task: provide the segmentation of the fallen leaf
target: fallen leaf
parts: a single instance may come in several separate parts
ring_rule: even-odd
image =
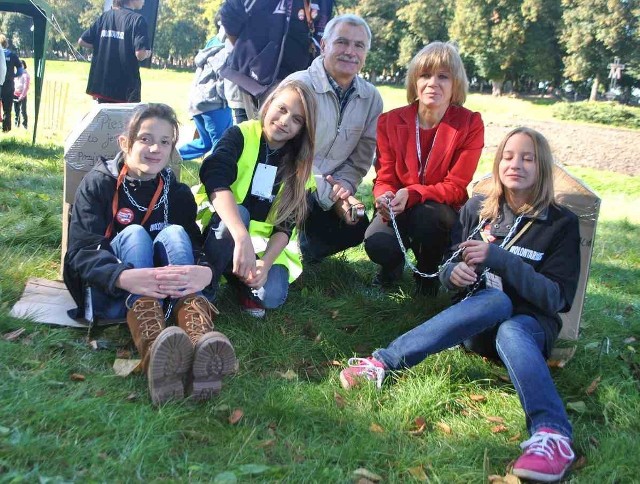
[[[384,433],[385,431],[380,425],[372,422],[369,428],[370,431],[376,433]]]
[[[73,373],[70,375],[70,379],[73,381],[79,381],[77,382],[85,381],[86,379],[86,377],[82,374],[77,373]]]
[[[89,346],[93,351],[97,351],[98,349],[98,344],[96,340],[90,340],[89,342]]]
[[[508,439],[508,442],[516,442],[520,440],[521,440],[521,433],[518,433]]]
[[[500,424],[492,427],[491,430],[492,433],[500,433],[508,431],[508,428],[504,425]]]
[[[95,397],[101,397],[105,395],[107,393],[103,390],[98,390],[97,392],[96,390]]]
[[[3,338],[7,341],[12,342],[18,340],[19,338],[26,330],[25,328],[20,328],[18,329],[8,333],[3,334]]]
[[[486,401],[486,396],[477,394],[472,394],[468,397],[473,401],[478,402]]]
[[[113,369],[116,375],[122,377],[126,377],[133,373],[141,363],[141,360],[137,359],[124,359],[116,358],[113,365]]]
[[[519,484],[521,483],[520,479],[516,476],[512,474],[507,474],[506,476],[505,474],[504,480],[505,484]]]
[[[346,404],[345,398],[340,394],[337,392],[335,392],[334,395],[334,400],[336,404],[336,406],[340,409],[344,408]]]
[[[332,310],[331,313],[331,319],[336,319],[339,315],[339,310]]]
[[[297,379],[298,377],[297,373],[291,369],[288,369],[285,373],[280,372],[276,372],[279,376],[289,381]]]
[[[99,458],[103,460],[107,460],[108,458],[108,454],[105,452],[100,452],[98,455]]]
[[[502,424],[505,422],[504,418],[496,416],[490,416],[486,417],[486,420],[492,423]]]
[[[343,366],[342,363],[336,360],[332,360],[328,363],[332,366],[336,366],[339,367]]]
[[[502,476],[498,475],[489,475],[488,478],[487,477],[489,483],[503,484],[504,482],[504,480]]]
[[[625,348],[628,350],[633,353],[637,352],[636,351],[636,349],[632,346],[629,345]]]
[[[582,456],[578,457],[578,459],[574,461],[573,465],[571,467],[572,470],[578,470],[584,468],[588,463],[586,458],[583,454]]]
[[[601,380],[601,376],[597,376],[591,383],[586,390],[586,395],[592,395],[596,390]]]
[[[365,478],[359,478],[356,482],[356,484],[375,484],[375,482]]]
[[[214,412],[219,413],[224,412],[228,412],[230,409],[229,405],[225,404],[218,405],[220,406],[215,407]]]
[[[373,482],[378,482],[382,481],[382,477],[370,471],[365,468],[358,468],[353,472],[353,476],[357,478],[363,478]]]
[[[630,344],[636,342],[636,338],[634,337],[629,337],[623,340],[624,345],[625,344]]]
[[[244,414],[242,409],[238,409],[240,408],[234,410],[231,414],[228,419],[228,421],[231,425],[235,425],[236,424],[242,419]]]
[[[135,392],[131,392],[126,398],[126,400],[131,402],[136,400],[138,398],[138,394]]]
[[[511,381],[508,375],[504,375],[502,374],[497,377],[501,380],[501,381],[509,383]]]
[[[263,441],[258,444],[258,447],[261,448],[269,448],[275,445],[276,441],[276,439],[275,438],[271,438]]]
[[[570,402],[566,404],[567,409],[569,409],[578,413],[584,413],[586,410],[586,404],[582,401],[579,401],[575,402]]]
[[[590,436],[588,440],[596,448],[600,446],[600,442],[599,441],[596,437],[592,436]]]
[[[567,361],[559,359],[551,359],[547,360],[547,366],[550,368],[562,368],[566,365]]]
[[[314,339],[315,344],[316,343],[320,343],[322,340],[322,332],[318,333]]]
[[[447,424],[443,422],[439,422],[438,421],[437,426],[440,430],[446,434],[450,434],[453,432],[452,431],[451,427]]]
[[[427,482],[428,479],[425,471],[423,467],[421,466],[418,466],[410,468],[409,467],[408,471],[414,478],[421,482]]]
[[[116,351],[116,358],[129,359],[131,358],[131,351],[128,350],[123,348],[121,348]]]

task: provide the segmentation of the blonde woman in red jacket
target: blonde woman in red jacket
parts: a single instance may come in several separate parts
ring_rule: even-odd
[[[468,200],[467,187],[476,169],[484,142],[484,126],[480,115],[462,107],[467,95],[468,82],[464,66],[455,46],[450,43],[432,42],[422,49],[412,60],[409,66],[406,80],[408,105],[380,115],[377,128],[377,145],[376,178],[373,189],[377,214],[366,231],[364,245],[369,258],[381,267],[373,282],[382,286],[391,285],[401,278],[404,265],[404,257],[390,221],[392,211],[404,245],[414,251],[419,271],[430,274],[435,272],[448,245],[450,231],[457,217],[457,211]],[[439,285],[438,278],[423,278],[416,274],[417,294],[436,295]]]

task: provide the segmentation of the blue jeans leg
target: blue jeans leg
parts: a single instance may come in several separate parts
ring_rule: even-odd
[[[193,248],[189,237],[185,229],[179,225],[170,225],[158,233],[153,243],[154,257],[155,267],[161,267],[169,265],[194,265]]]
[[[288,280],[289,276],[289,272],[287,268],[280,264],[274,264],[269,271],[265,285],[261,288],[255,291],[254,295],[265,309],[274,309],[280,307],[286,300],[288,293],[289,284]]]
[[[526,422],[528,430],[532,434],[543,427],[549,427],[570,438],[572,437],[572,428],[561,399],[554,384],[543,354],[545,347],[545,334],[543,328],[535,318],[527,315],[515,315],[499,325],[496,338],[496,349],[508,372],[517,392],[526,416]]]
[[[213,278],[211,284],[211,291],[210,298],[215,298],[219,286],[219,282],[221,275],[231,271],[232,267],[233,255],[235,243],[227,226],[218,216],[214,214],[212,221],[208,228],[204,246],[205,255],[213,270]],[[250,222],[250,215],[247,209],[243,205],[238,205],[238,210],[241,218],[245,226],[248,227]]]
[[[430,355],[461,343],[465,340],[494,326],[510,317],[512,312],[512,302],[502,291],[490,288],[479,291],[474,295],[446,309],[432,318],[394,340],[387,348],[377,350],[372,356],[384,363],[387,368],[392,370],[414,366]]]
[[[115,255],[124,263],[130,264],[135,268],[145,268],[154,267],[153,258],[153,242],[146,229],[139,225],[131,225],[116,235],[110,245]],[[92,287],[92,298],[93,310],[95,317],[103,319],[119,319],[125,317],[127,309],[126,304],[126,300],[129,294],[123,291],[121,295],[117,296],[110,296]]]
[[[193,116],[193,120],[199,133],[199,138],[185,144],[178,148],[181,157],[185,160],[192,160],[203,156],[210,152],[215,146],[226,129],[232,125],[231,109],[227,108],[222,108],[199,114]]]

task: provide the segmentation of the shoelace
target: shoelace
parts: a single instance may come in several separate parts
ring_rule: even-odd
[[[219,314],[217,308],[203,297],[194,297],[185,301],[186,324],[189,331],[189,336],[195,345],[200,336],[213,329],[213,315]]]
[[[520,445],[522,449],[526,449],[526,453],[540,455],[552,460],[554,459],[554,453],[553,444],[557,448],[560,455],[566,459],[572,459],[576,456],[570,446],[568,438],[560,434],[538,431],[531,438],[521,443]]]
[[[347,363],[349,367],[359,368],[359,375],[364,375],[368,379],[376,382],[377,388],[381,388],[382,383],[384,379],[385,374],[385,370],[373,364],[369,359],[361,358],[350,358]]]
[[[135,304],[133,309],[138,315],[139,326],[143,338],[150,341],[154,341],[157,336],[162,332],[164,325],[164,319],[162,316],[162,311],[158,302],[154,300],[155,301],[143,302],[139,302]]]

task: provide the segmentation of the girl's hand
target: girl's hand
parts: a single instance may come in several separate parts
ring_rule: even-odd
[[[475,283],[477,279],[477,275],[475,272],[475,267],[468,265],[464,262],[459,262],[454,268],[451,274],[449,279],[451,283],[458,287],[465,287]]]
[[[120,288],[132,294],[152,297],[158,299],[163,299],[168,296],[167,292],[160,288],[160,284],[156,279],[156,268],[142,268],[138,269],[127,269],[122,272],[116,282],[116,287]]]
[[[156,275],[155,277],[158,282],[160,290],[166,292],[168,296],[177,298],[198,292],[205,288],[211,281],[213,274],[211,268],[205,266],[189,265],[173,266],[169,266],[156,268]]]
[[[378,197],[375,201],[375,207],[377,211],[382,217],[383,219],[387,220],[390,218],[389,211],[389,205],[388,207],[389,201],[394,200],[395,194],[390,191],[386,191],[382,196]]]
[[[476,266],[484,263],[488,255],[489,248],[489,244],[485,242],[477,240],[469,240],[461,243],[459,246],[463,248],[462,257],[464,261],[468,265]]]
[[[351,191],[343,186],[340,182],[336,181],[331,175],[327,175],[325,178],[332,186],[332,191],[330,197],[333,202],[340,200],[344,200],[351,196]]]
[[[407,188],[403,188],[398,190],[393,198],[390,203],[391,209],[395,215],[401,214],[405,210],[409,195]]]
[[[267,280],[268,273],[272,265],[266,262],[259,258],[256,262],[256,269],[254,273],[244,280],[244,283],[248,286],[254,289],[259,289],[264,286]]]
[[[247,279],[250,275],[256,271],[256,260],[255,251],[248,232],[235,241],[233,257],[233,273],[243,280]]]

